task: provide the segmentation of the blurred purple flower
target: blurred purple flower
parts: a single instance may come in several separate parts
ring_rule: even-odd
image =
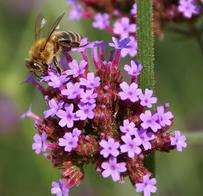
[[[151,111],[149,110],[146,111],[140,115],[140,119],[142,120],[141,126],[143,129],[147,129],[150,128],[155,132],[157,132],[159,128],[160,129],[161,128],[160,124],[157,123],[157,119],[158,120],[156,115],[152,115]]]
[[[134,82],[129,85],[125,82],[123,82],[120,85],[120,89],[121,87],[122,91],[118,93],[121,99],[121,100],[125,100],[129,99],[131,102],[135,102],[139,100],[139,96],[141,92],[141,89],[139,89],[137,84],[135,83]]]
[[[40,135],[37,133],[35,134],[33,138],[34,142],[32,145],[32,150],[35,150],[36,155],[37,154],[41,154],[39,153],[44,152],[48,149],[47,148],[46,142],[47,136],[45,132],[41,132],[43,133]]]
[[[53,181],[55,182],[52,182],[51,194],[55,194],[57,196],[68,196],[69,194],[69,189],[65,187],[65,186],[62,180],[61,180],[57,182]]]
[[[73,4],[69,13],[69,19],[72,20],[77,20],[81,19],[83,14],[83,10],[81,6],[76,3],[77,4]]]
[[[123,136],[121,136],[121,138],[124,143],[124,144],[120,146],[121,152],[125,153],[126,152],[128,153],[128,157],[130,158],[134,158],[136,154],[140,154],[141,152],[141,148],[139,147],[141,144],[142,143],[140,138],[138,137],[139,138],[134,137],[136,138],[132,138],[132,136],[128,134],[127,134]]]
[[[130,24],[130,21],[128,17],[124,17],[122,18],[119,20],[118,20],[114,23],[113,32],[116,34],[120,35],[122,39],[125,38],[129,37],[130,32],[131,33],[135,33],[136,29],[136,24]]]
[[[130,12],[132,14],[130,15],[136,16],[137,14],[137,5],[138,4],[134,3],[132,8]]]
[[[103,173],[102,171],[102,176],[105,178],[109,177],[110,176],[111,176],[114,182],[120,180],[120,174],[121,172],[125,172],[127,170],[126,168],[126,164],[125,162],[117,163],[117,159],[113,157],[109,158],[108,162],[103,162],[101,165],[102,169],[104,169]]]
[[[98,28],[98,29],[102,30],[109,26],[110,22],[109,20],[110,18],[108,14],[104,13],[105,14],[101,13],[97,13],[99,14],[96,14],[94,18],[94,23],[93,21],[92,25],[94,28]]]
[[[102,154],[104,158],[106,158],[110,155],[115,156],[113,157],[117,157],[119,155],[119,151],[118,149],[120,145],[118,141],[117,143],[113,138],[109,137],[108,140],[101,140],[101,142],[99,143],[102,148],[102,150],[100,152],[101,156]]]
[[[196,5],[195,5],[193,0],[179,0],[178,11],[183,14],[185,18],[192,18],[192,16],[199,13],[199,7]]]
[[[178,131],[175,131],[174,136],[170,136],[171,141],[171,145],[177,146],[176,147],[177,151],[182,152],[183,148],[186,148],[187,147],[186,138],[184,135],[181,135],[180,131],[176,130]]]
[[[140,183],[136,183],[136,191],[139,192],[144,192],[144,196],[149,196],[152,194],[150,193],[155,193],[157,189],[156,184],[156,180],[155,178],[151,178],[150,180],[150,175],[148,174],[144,176],[143,177],[143,181]]]

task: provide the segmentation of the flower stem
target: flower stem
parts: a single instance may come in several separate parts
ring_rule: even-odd
[[[137,16],[137,29],[138,49],[138,60],[143,66],[142,74],[141,75],[139,79],[139,83],[142,88],[149,88],[154,90],[155,83],[154,76],[154,39],[153,35],[152,18],[153,18],[152,1],[150,0],[137,0],[137,11],[138,9]],[[151,155],[146,161],[146,165],[147,165],[151,172],[155,173],[155,155]]]

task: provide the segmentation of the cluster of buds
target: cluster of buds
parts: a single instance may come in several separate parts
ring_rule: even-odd
[[[70,19],[74,20],[92,18],[93,20],[92,27],[102,30],[105,30],[121,38],[127,37],[126,34],[133,33],[135,34],[136,27],[130,27],[130,23],[134,24],[136,20],[137,11],[136,0],[128,0],[124,1],[120,0],[100,0],[99,2],[95,0],[67,0],[68,4],[71,6]],[[163,36],[163,30],[169,22],[181,23],[186,22],[195,24],[198,19],[202,17],[203,11],[203,0],[153,0],[153,4],[154,20],[153,18],[154,25],[154,29],[155,35],[159,38]],[[133,35],[131,36],[135,39]],[[132,56],[137,54],[133,54]]]
[[[125,81],[119,68],[122,51],[129,47],[130,39],[126,38],[121,40],[112,37],[113,43],[108,43],[101,41],[89,42],[85,38],[81,42],[82,47],[73,50],[73,52],[82,54],[82,59],[79,63],[76,59],[66,58],[68,61],[61,60],[62,73],[60,75],[51,65],[48,75],[41,75],[39,80],[31,76],[26,80],[40,90],[48,107],[44,112],[44,116],[40,117],[32,113],[31,109],[21,117],[30,117],[34,120],[34,124],[37,132],[34,136],[34,141],[32,148],[37,154],[44,153],[44,156],[52,162],[54,167],[58,168],[61,172],[61,180],[52,183],[51,193],[60,196],[67,196],[70,188],[75,185],[79,185],[84,176],[84,167],[89,163],[94,164],[97,172],[101,174],[104,178],[111,177],[114,182],[124,182],[125,178],[129,177],[137,192],[143,192],[145,196],[149,196],[152,193],[156,192],[156,180],[153,175],[143,164],[145,158],[158,151],[163,151],[168,152],[176,148],[178,151],[182,151],[186,146],[186,138],[177,130],[173,133],[169,132],[169,128],[173,125],[174,115],[168,109],[169,105],[166,104],[155,107],[157,99],[153,94],[153,89],[142,89],[138,87],[137,81],[142,69],[142,65],[132,60],[129,64],[122,66],[129,76],[129,82]],[[90,66],[93,62],[96,70],[95,73],[89,71]],[[108,47],[111,47],[108,58],[106,56]],[[88,50],[91,50],[91,58],[87,54]]]

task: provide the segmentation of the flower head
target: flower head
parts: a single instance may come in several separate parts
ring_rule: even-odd
[[[127,170],[126,167],[126,163],[124,162],[117,163],[117,159],[113,157],[112,157],[110,158],[109,158],[108,162],[103,162],[101,165],[102,169],[104,169],[103,173],[102,171],[102,176],[105,178],[109,177],[110,176],[111,176],[113,181],[119,181],[120,179],[120,174],[121,172],[125,172]]]

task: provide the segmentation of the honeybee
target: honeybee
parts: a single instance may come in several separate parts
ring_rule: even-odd
[[[80,42],[82,38],[80,34],[76,32],[66,31],[58,31],[56,30],[59,24],[65,13],[64,13],[58,17],[52,26],[46,38],[40,38],[40,34],[42,27],[41,22],[42,24],[42,16],[39,15],[36,20],[35,29],[35,41],[29,51],[29,57],[26,61],[26,65],[30,71],[34,73],[35,74],[39,73],[40,74],[47,74],[50,64],[54,63],[55,66],[58,72],[61,73],[61,69],[58,63],[63,52],[66,52],[71,50],[71,48],[76,48],[80,46]]]

